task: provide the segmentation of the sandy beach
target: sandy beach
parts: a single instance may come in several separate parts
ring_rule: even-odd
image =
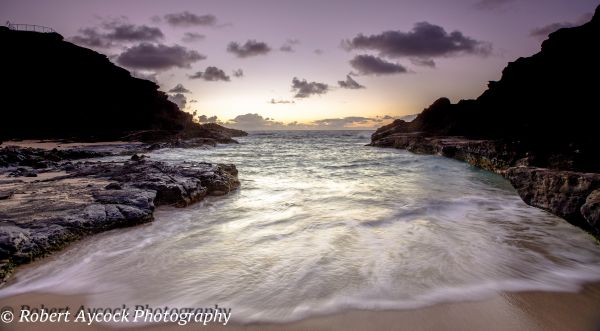
[[[155,324],[140,326],[129,324],[121,325],[93,324],[89,326],[78,323],[19,323],[15,321],[9,324],[3,324],[0,329],[9,330],[112,330],[124,327],[128,330],[190,330],[194,329],[267,330],[372,330],[525,330],[535,331],[566,330],[572,331],[597,330],[600,326],[600,283],[586,285],[579,293],[534,292],[508,293],[500,293],[488,299],[477,301],[446,303],[417,309],[394,311],[350,311],[326,316],[314,317],[291,323],[275,324],[237,324],[231,321],[227,326],[215,325],[189,324],[185,326],[173,324]],[[86,297],[36,293],[29,293],[0,300],[2,307],[10,306],[17,311],[21,305],[38,306],[42,304],[48,307],[78,307],[86,304]],[[231,312],[235,320],[235,311]]]

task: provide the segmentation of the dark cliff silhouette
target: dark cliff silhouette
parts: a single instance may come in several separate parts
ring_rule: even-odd
[[[105,55],[67,42],[57,33],[43,33],[11,30],[0,26],[0,43],[2,47],[0,54],[0,66],[2,74],[0,85],[2,96],[0,103],[0,139],[27,138],[61,138],[91,140],[110,140],[134,137],[148,140],[175,137],[206,137],[224,141],[228,140],[223,135],[242,135],[241,131],[228,130],[222,127],[204,126],[194,123],[191,115],[182,111],[173,103],[167,100],[167,95],[159,90],[157,85],[150,81],[132,77],[128,71],[111,63]]]
[[[475,100],[462,100],[454,105],[446,98],[440,98],[427,108],[412,123],[398,120],[377,130],[372,137],[374,143],[393,134],[405,133],[424,136],[462,136],[475,139],[500,139],[508,141],[520,150],[536,154],[539,166],[594,172],[600,172],[600,90],[598,82],[600,75],[600,5],[590,22],[578,27],[564,28],[550,34],[548,39],[543,42],[541,51],[531,57],[519,58],[504,69],[500,80],[489,82],[487,90]]]

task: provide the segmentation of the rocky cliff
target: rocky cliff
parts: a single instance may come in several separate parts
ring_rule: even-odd
[[[590,22],[578,27],[559,29],[543,42],[541,51],[530,57],[520,58],[503,69],[501,80],[489,82],[487,90],[475,100],[462,100],[454,105],[446,98],[440,98],[410,122],[399,120],[378,129],[372,136],[371,146],[403,148],[418,153],[437,154],[455,158],[504,175],[513,185],[525,202],[553,213],[598,235],[600,231],[600,146],[598,142],[598,129],[600,114],[597,84],[593,83],[600,74],[600,49],[597,42],[600,38],[600,5]]]
[[[182,111],[173,103],[167,100],[167,95],[159,90],[157,85],[151,81],[135,78],[126,70],[115,65],[104,55],[65,41],[58,33],[42,33],[10,30],[0,26],[0,43],[2,47],[0,54],[0,68],[2,72],[0,87],[3,97],[0,101],[0,140],[19,138],[56,138],[80,140],[104,140],[129,139],[161,140],[181,136],[210,138],[224,143],[231,140],[230,132],[221,127],[205,126],[193,123],[191,115]]]

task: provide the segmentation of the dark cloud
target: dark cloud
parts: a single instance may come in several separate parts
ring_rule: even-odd
[[[366,88],[357,82],[349,75],[347,75],[345,81],[338,81],[338,83],[341,88],[350,89],[359,89]]]
[[[207,37],[206,36],[202,34],[193,32],[185,32],[183,38],[182,36],[182,41],[192,43],[190,42],[195,42],[203,40]]]
[[[403,66],[399,64],[386,61],[380,58],[370,55],[356,55],[350,62],[351,66],[358,71],[359,74],[366,75],[384,75],[391,74],[406,73],[407,69]]]
[[[297,39],[288,39],[279,49],[280,51],[285,52],[295,52],[295,50],[293,46],[298,44],[301,42]]]
[[[594,14],[590,13],[586,13],[573,23],[571,22],[557,22],[553,23],[540,27],[535,28],[530,31],[530,36],[535,37],[539,39],[545,39],[549,34],[562,28],[568,28],[584,24],[591,20]]]
[[[199,122],[202,123],[218,123],[219,121],[217,116],[211,116],[209,117],[205,115],[199,115],[198,118]]]
[[[292,91],[296,93],[294,97],[297,98],[306,98],[312,95],[319,95],[327,93],[329,91],[329,87],[327,84],[315,82],[308,82],[304,79],[300,81],[298,78],[294,77],[292,81]]]
[[[257,130],[280,129],[285,128],[285,124],[274,120],[269,118],[264,118],[258,114],[254,114],[248,113],[249,114],[239,115],[223,124],[231,127],[238,128],[246,130]]]
[[[78,45],[95,48],[109,48],[113,46],[113,43],[105,37],[105,35],[99,32],[97,28],[83,28],[79,30],[79,35],[74,36],[70,38],[70,41]]]
[[[195,99],[192,99],[188,102],[191,103],[196,103],[199,101]]]
[[[210,14],[204,15],[198,15],[185,11],[183,12],[179,13],[168,14],[164,16],[165,21],[169,24],[173,26],[183,27],[198,26],[216,26],[217,20],[215,16]]]
[[[69,39],[79,45],[95,48],[109,48],[120,45],[124,43],[157,41],[164,38],[164,35],[159,28],[142,25],[135,25],[127,22],[125,17],[117,20],[106,21],[102,22],[99,27],[90,27],[79,29],[79,34]]]
[[[179,108],[180,109],[184,109],[186,105],[187,101],[186,95],[179,93],[171,95],[168,96],[168,100],[169,100],[176,104]]]
[[[105,36],[107,39],[115,41],[135,42],[150,41],[156,41],[165,37],[159,28],[142,25],[136,26],[136,25],[117,22],[113,22],[105,24],[105,29],[109,31]]]
[[[241,45],[236,42],[230,42],[227,48],[227,51],[234,54],[238,57],[243,58],[259,55],[264,55],[270,52],[271,48],[267,44],[263,42],[259,42],[255,40],[248,40],[245,44]]]
[[[295,101],[291,100],[276,99],[272,98],[269,102],[271,104],[295,104]]]
[[[551,33],[562,28],[567,28],[572,27],[575,25],[573,23],[567,22],[563,22],[561,23],[555,23],[549,24],[545,26],[532,29],[530,32],[530,36],[536,37],[539,38],[544,39]]]
[[[237,78],[240,78],[244,76],[244,73],[242,69],[236,69],[238,70],[233,70],[233,76]]]
[[[485,10],[490,10],[497,9],[503,7],[508,4],[515,1],[516,0],[480,0],[474,4],[475,8]]]
[[[184,47],[178,45],[170,46],[159,44],[141,43],[141,44],[128,48],[116,58],[117,63],[126,67],[137,69],[154,70],[167,70],[175,67],[184,68],[189,68],[191,64],[200,60],[206,59],[206,57],[193,50],[189,50]]]
[[[181,84],[177,84],[174,88],[171,89],[167,92],[176,93],[191,93],[191,91],[187,89]]]
[[[342,43],[343,47],[349,50],[361,49],[368,50],[376,50],[381,56],[392,57],[402,57],[425,58],[430,59],[434,57],[450,56],[454,55],[467,54],[488,55],[491,51],[491,44],[465,36],[459,31],[446,32],[444,28],[427,22],[421,22],[415,24],[414,28],[408,32],[396,31],[385,31],[380,34],[367,36],[360,34],[352,39],[343,41]]]
[[[414,65],[421,66],[429,67],[434,68],[436,65],[435,61],[431,59],[421,58],[411,58],[410,60]]]
[[[317,55],[321,55],[325,52],[323,50],[319,49],[315,49],[313,52]]]
[[[191,79],[202,79],[206,81],[230,81],[230,77],[226,75],[224,71],[218,68],[213,66],[210,66],[206,68],[204,72],[200,72],[200,71],[190,76]]]

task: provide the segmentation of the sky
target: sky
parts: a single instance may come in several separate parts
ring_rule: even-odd
[[[107,55],[112,62],[129,70],[134,76],[154,80],[182,110],[195,114],[199,121],[224,123],[229,126],[250,130],[271,129],[314,129],[373,128],[421,111],[440,97],[449,97],[453,102],[481,95],[490,80],[499,80],[502,70],[509,61],[536,53],[547,34],[559,28],[581,24],[590,19],[599,0],[374,0],[366,1],[344,0],[239,0],[201,1],[197,0],[142,1],[136,0],[54,0],[0,0],[0,18],[5,22],[35,24],[51,27],[71,42]]]

